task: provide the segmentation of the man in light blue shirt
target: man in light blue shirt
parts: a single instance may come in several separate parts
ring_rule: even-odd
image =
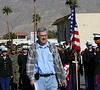
[[[34,85],[34,82],[37,86],[39,88],[35,90],[57,90],[58,86],[57,79],[59,83],[59,84],[65,86],[65,88],[67,84],[66,83],[66,78],[63,67],[61,61],[58,51],[55,45],[51,43],[48,41],[47,40],[47,29],[43,27],[37,30],[37,35],[38,41],[32,45],[30,49],[29,50],[27,62],[27,75],[29,76],[31,85]]]
[[[37,42],[38,54],[37,60],[35,65],[35,69],[34,73],[37,74],[35,73],[39,71],[39,74],[57,74],[55,72],[53,60],[53,56],[51,51],[50,48],[48,41],[47,41],[45,46],[42,46],[38,43],[40,42]]]

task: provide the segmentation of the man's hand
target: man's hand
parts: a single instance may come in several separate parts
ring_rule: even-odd
[[[13,76],[10,77],[13,78]]]
[[[63,87],[65,87],[66,89],[67,83],[63,83]]]
[[[30,85],[34,87],[35,80],[33,80],[35,79],[31,80],[30,84],[32,84]]]

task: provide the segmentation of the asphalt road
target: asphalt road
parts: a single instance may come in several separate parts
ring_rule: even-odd
[[[84,72],[82,77],[80,74],[80,90],[86,90],[85,87],[85,81]]]

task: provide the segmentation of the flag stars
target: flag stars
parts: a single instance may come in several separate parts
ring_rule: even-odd
[[[74,14],[71,15],[74,16]]]
[[[70,27],[72,28],[72,24]]]
[[[73,24],[72,20],[71,23],[72,24]]]
[[[75,10],[72,10],[72,14],[74,11]]]
[[[70,19],[73,20],[73,18]]]

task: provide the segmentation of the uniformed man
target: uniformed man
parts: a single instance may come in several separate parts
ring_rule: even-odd
[[[19,48],[22,48],[18,45],[17,52],[19,53],[17,61],[19,66],[19,74],[20,72],[19,81],[19,88],[21,88],[22,84],[22,59],[23,53],[18,52],[20,51]],[[21,49],[21,50],[22,50],[23,49]]]
[[[5,48],[5,46],[1,45],[0,48],[0,57],[2,53],[2,48]]]
[[[11,81],[11,90],[17,90],[17,89],[19,86],[19,74],[18,69],[19,71],[19,66],[17,62],[17,59],[18,57],[16,53],[16,48],[12,47],[11,50],[11,52],[9,56],[11,58],[13,70],[13,74],[14,76]]]
[[[11,41],[7,41],[7,42],[8,54],[9,56],[11,49],[11,43],[12,45]]]
[[[28,49],[29,49],[27,45],[25,45],[22,47],[23,53],[22,66],[22,79],[24,90],[33,90],[33,87],[31,86],[29,78],[26,74],[26,66],[28,54]]]
[[[69,50],[70,46],[68,44],[65,48],[64,55],[65,53],[65,56],[64,65],[63,65],[65,70],[67,71],[66,76],[67,81],[66,84],[67,82],[67,87],[65,88],[66,87],[61,87],[60,90],[69,90],[69,70],[70,64],[69,59],[70,55]],[[66,67],[66,68],[65,69],[65,67]]]
[[[79,61],[79,56],[77,52],[73,52],[75,53],[72,55],[68,53],[66,54],[68,55],[67,58],[67,64],[68,62],[70,66],[69,71],[69,80],[66,90],[77,90],[77,86],[76,75],[76,64],[77,63],[79,67],[79,63],[80,59]],[[79,70],[78,71],[78,77],[77,75],[78,79],[78,87],[80,90],[80,83]],[[76,56],[78,61],[77,62],[75,60],[75,58]],[[79,69],[79,68],[78,67],[78,69]]]
[[[85,49],[83,56],[83,60],[85,69],[86,83],[86,89],[89,90],[87,89],[92,90],[94,89],[93,85],[94,87],[94,72],[93,74],[94,70],[94,60],[95,56],[94,51],[92,47],[92,43],[93,42],[89,41],[85,44],[87,45],[87,49]],[[88,82],[87,83],[87,81],[88,81]],[[87,87],[87,85],[88,85],[88,86]]]
[[[99,51],[96,52],[96,56],[94,62],[95,66],[94,75],[95,75],[94,82],[94,89],[96,90],[100,90],[100,34],[96,33],[92,35],[94,35],[94,40],[97,45],[98,45]]]
[[[61,44],[58,49],[59,54],[61,59],[62,64],[64,65],[65,59],[65,55],[64,50],[65,50]]]
[[[9,86],[10,80],[10,78],[14,77],[13,76],[12,62],[11,61],[7,54],[7,48],[3,48],[2,51],[2,56],[0,56],[0,78],[1,90],[10,90],[10,84]]]
[[[20,69],[20,71],[22,79],[23,87],[24,90],[32,90],[33,89],[31,85],[30,86],[30,81],[27,75],[26,74],[26,65],[28,53],[28,46],[26,45],[25,44],[22,48],[23,53],[18,56],[18,62],[20,66],[21,71]]]

